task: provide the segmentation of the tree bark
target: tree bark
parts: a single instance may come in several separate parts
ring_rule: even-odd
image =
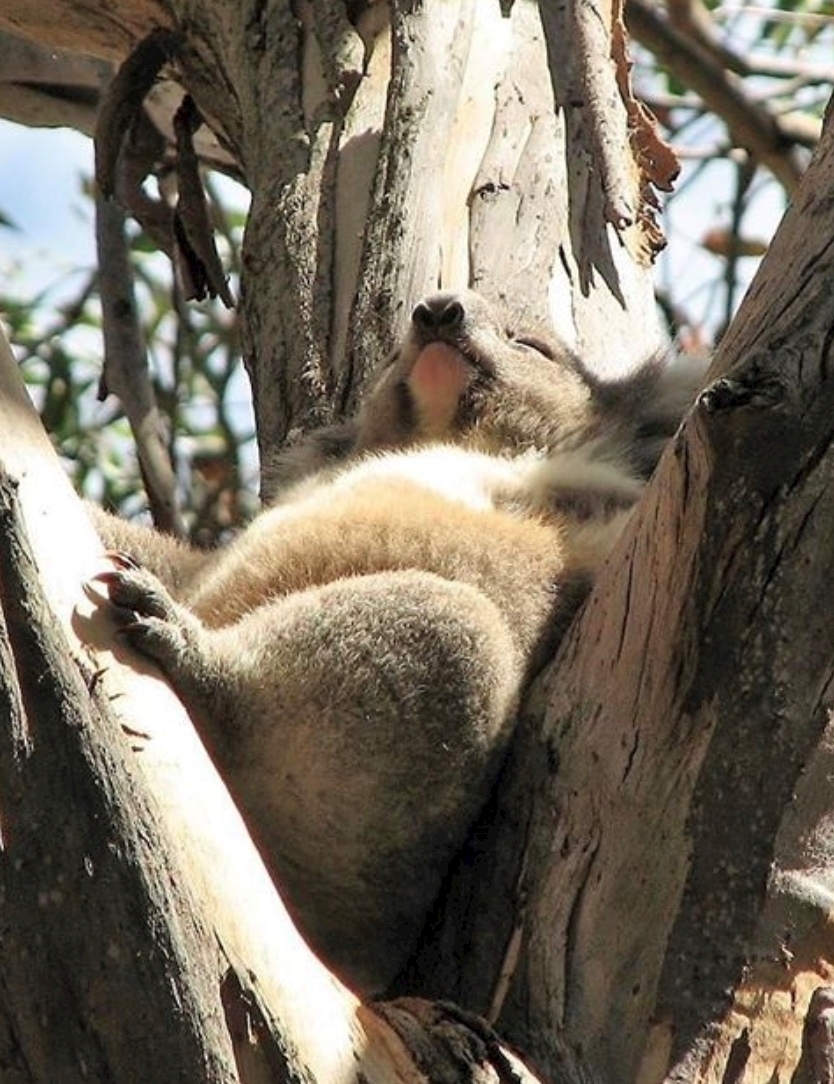
[[[6,1062],[27,1080],[81,1079],[147,1081],[164,1065],[169,1080],[235,1080],[231,1046],[210,977],[216,968],[215,951],[188,887],[179,882],[150,807],[125,765],[126,750],[110,718],[106,728],[90,690],[98,683],[70,657],[39,584],[35,563],[21,524],[14,483],[8,476],[0,477],[0,598],[3,620],[0,630],[0,690],[6,722],[0,744],[3,844],[0,891],[4,930],[0,960],[3,979],[0,1007],[9,1036]],[[145,1034],[156,1037],[153,1044],[136,1041]]]
[[[834,616],[818,599],[833,573],[831,352],[834,141],[829,123],[816,160],[715,363],[713,383],[667,456],[636,518],[555,661],[532,691],[504,777],[397,992],[452,999],[482,1014],[550,1076],[565,1071],[565,1038],[608,1080],[769,1080],[803,1054],[796,1080],[823,1078],[828,1045],[825,998],[810,993],[830,982],[831,847],[830,714]],[[348,410],[425,289],[473,284],[500,296],[525,317],[551,316],[563,336],[593,363],[608,355],[624,366],[651,346],[651,298],[637,243],[619,248],[615,232],[642,228],[620,180],[595,191],[593,148],[566,166],[564,120],[541,85],[546,45],[532,4],[516,0],[510,17],[464,0],[403,1],[367,6],[354,25],[339,4],[265,5],[175,2],[170,16],[128,0],[109,10],[131,33],[107,40],[110,17],[69,5],[59,26],[46,9],[11,0],[0,23],[52,43],[120,55],[156,25],[189,27],[171,72],[191,93],[252,188],[241,317],[264,454],[298,429]],[[189,825],[175,853],[199,902],[207,891],[228,968],[214,974],[241,1079],[283,1079],[296,1070],[280,1060],[281,1043],[308,1035],[307,1013],[335,1014],[340,1040],[326,1053],[300,1042],[300,1061],[316,1080],[334,1079],[353,1059],[355,1027],[369,1040],[363,1071],[370,1081],[391,1070],[388,1050],[423,1049],[414,1035],[447,1033],[445,1009],[406,1002],[389,1011],[358,1007],[311,964],[316,995],[293,1004],[298,978],[277,966],[290,932],[264,942],[267,920],[239,925],[250,906],[232,892],[217,905],[208,873],[225,859],[227,838],[205,811],[179,811],[179,767],[166,777],[163,755],[138,760],[146,786],[164,790],[164,822]],[[561,30],[580,23],[585,45],[596,38],[587,10],[569,6],[565,25],[543,4],[551,59]],[[554,81],[571,126],[588,119],[573,92],[588,76],[579,68]],[[614,82],[616,9],[603,9]],[[70,611],[35,543],[58,613]],[[258,1009],[246,1014],[249,968],[258,974]],[[239,1038],[270,1033],[279,1037],[260,1054]],[[418,1070],[433,1080],[445,1073],[415,1054]],[[584,185],[587,214],[575,215]]]
[[[253,196],[244,249],[241,312],[244,357],[252,379],[260,446],[266,455],[292,433],[351,409],[367,375],[378,366],[405,325],[412,305],[427,291],[471,285],[487,290],[524,320],[553,319],[560,334],[590,362],[625,371],[657,345],[649,264],[632,260],[602,216],[568,208],[563,123],[555,116],[552,94],[540,76],[548,63],[535,3],[519,0],[504,18],[498,4],[455,0],[364,4],[354,27],[341,3],[324,6],[305,0],[294,14],[286,4],[174,3],[165,18],[151,5],[123,0],[104,17],[83,6],[65,5],[60,25],[51,6],[42,9],[14,0],[0,14],[0,26],[53,46],[71,46],[86,34],[86,49],[109,57],[129,50],[123,34],[110,34],[110,18],[136,30],[133,42],[156,27],[190,27],[171,71],[192,95],[244,176]],[[597,162],[590,153],[572,165],[571,187],[595,201]],[[163,126],[157,96],[153,117]]]
[[[834,573],[834,502],[830,485],[834,408],[830,372],[834,304],[824,284],[832,270],[834,135],[830,119],[814,163],[712,368],[716,378],[665,458],[622,544],[528,705],[528,716],[488,823],[476,836],[453,891],[459,893],[408,979],[485,1012],[541,1065],[554,1054],[555,1019],[606,1079],[697,1081],[723,1077],[744,1053],[745,1081],[771,1079],[776,1065],[794,1063],[811,990],[831,978],[831,708],[834,618],[821,596]],[[464,962],[447,951],[461,942],[479,946]]]

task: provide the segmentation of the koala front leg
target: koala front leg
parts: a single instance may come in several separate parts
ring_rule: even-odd
[[[160,665],[188,704],[201,704],[212,699],[218,691],[218,682],[223,683],[223,672],[207,643],[207,634],[201,622],[185,607],[176,602],[161,581],[147,569],[125,565],[119,569],[101,573],[94,577],[93,583],[105,585],[121,633],[128,642],[143,654]]]
[[[523,671],[523,655],[498,609],[474,588],[414,570],[348,578],[264,602],[232,625],[209,629],[173,599],[155,577],[144,570],[122,569],[99,576],[124,618],[124,635],[142,652],[159,662],[181,695],[304,934],[351,985],[366,992],[381,992],[403,965],[442,882],[444,871],[490,791],[512,730]]]

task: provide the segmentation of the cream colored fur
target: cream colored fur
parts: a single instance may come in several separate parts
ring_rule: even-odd
[[[415,309],[412,327],[351,423],[313,436],[274,471],[286,483],[274,502],[225,549],[206,555],[98,514],[106,544],[128,552],[145,566],[107,576],[112,601],[124,612],[129,639],[165,667],[245,816],[268,864],[310,941],[348,982],[368,993],[384,990],[408,959],[449,864],[492,789],[513,732],[519,701],[531,676],[548,656],[640,496],[645,470],[677,423],[661,367],[648,368],[614,390],[597,384],[557,343],[545,353],[514,341],[497,314],[476,294],[430,298]],[[652,451],[639,444],[649,416]]]

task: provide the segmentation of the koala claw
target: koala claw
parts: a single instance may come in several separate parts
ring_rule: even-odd
[[[159,618],[165,620],[176,620],[178,613],[176,605],[165,588],[154,575],[136,565],[122,569],[106,571],[96,574],[90,581],[94,584],[102,584],[107,590],[110,601],[115,608],[142,616]]]
[[[188,634],[194,618],[182,611],[173,600],[166,589],[153,574],[138,567],[101,572],[92,578],[91,585],[101,584],[106,588],[111,605],[111,613],[118,628],[118,635],[143,654],[155,660],[170,671],[186,652],[192,639]]]
[[[133,557],[124,551],[116,550],[109,550],[104,553],[105,558],[119,569],[127,569],[136,570],[142,567]]]

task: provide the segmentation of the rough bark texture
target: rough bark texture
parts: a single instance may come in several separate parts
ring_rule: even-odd
[[[710,388],[664,461],[631,529],[536,694],[497,802],[456,886],[462,898],[444,911],[463,925],[436,929],[416,980],[489,1014],[502,1031],[544,1065],[553,1056],[554,1014],[607,1079],[695,1081],[720,1078],[748,1045],[745,1080],[765,1080],[795,1052],[810,991],[830,976],[831,839],[830,726],[834,617],[823,596],[834,570],[834,501],[831,484],[834,405],[830,376],[834,305],[825,284],[832,271],[834,133],[829,122],[819,153],[714,366],[728,375]],[[470,943],[477,960],[456,958],[448,949]]]
[[[98,683],[71,658],[42,592],[33,557],[24,534],[13,482],[6,476],[0,479],[0,605],[0,693],[5,721],[0,746],[3,851],[0,872],[2,1014],[14,1040],[2,1063],[32,1081],[91,1078],[99,1081],[146,1082],[165,1064],[169,1080],[234,1081],[233,1059],[218,997],[212,995],[215,950],[186,886],[178,879],[152,813],[125,763],[126,749],[112,718],[100,715],[89,689]],[[136,1040],[153,1034],[153,1044]]]

